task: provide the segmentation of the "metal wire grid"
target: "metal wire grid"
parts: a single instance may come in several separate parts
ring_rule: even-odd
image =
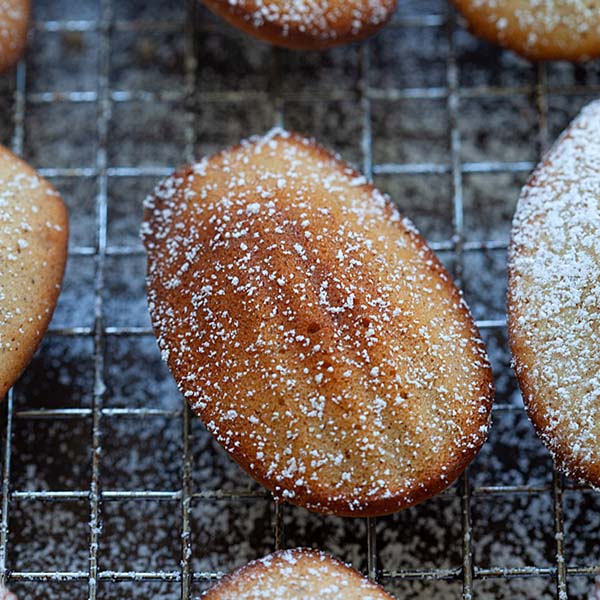
[[[192,581],[217,579],[223,574],[215,571],[192,572],[191,503],[195,498],[264,497],[261,493],[193,491],[192,474],[191,413],[185,405],[178,411],[142,408],[105,408],[104,351],[107,338],[152,335],[145,327],[105,326],[103,291],[107,256],[132,256],[141,253],[137,247],[107,245],[107,190],[109,177],[164,176],[176,165],[161,167],[111,167],[107,155],[111,107],[121,102],[183,101],[186,108],[185,159],[190,162],[195,156],[197,109],[204,104],[243,100],[267,101],[274,107],[273,125],[286,125],[285,100],[300,98],[280,91],[276,81],[270,92],[207,92],[197,88],[197,61],[194,45],[198,27],[195,15],[198,0],[185,0],[186,22],[154,21],[116,21],[111,0],[100,0],[100,20],[38,22],[35,29],[48,32],[97,32],[101,38],[97,92],[60,92],[27,93],[25,62],[17,67],[14,99],[12,148],[18,155],[23,153],[27,105],[57,103],[97,103],[97,149],[94,168],[39,168],[46,177],[84,177],[96,179],[96,244],[73,248],[69,255],[94,257],[94,325],[50,329],[55,336],[93,338],[94,350],[94,378],[93,399],[91,408],[16,410],[13,390],[9,391],[2,420],[3,442],[1,519],[0,524],[0,584],[27,581],[87,581],[89,600],[97,598],[99,581],[155,581],[180,583],[182,600],[192,598]],[[505,242],[493,240],[472,242],[465,240],[463,175],[474,173],[528,173],[535,165],[531,162],[465,162],[461,160],[461,136],[458,124],[459,101],[471,97],[499,97],[520,94],[532,95],[536,100],[541,150],[548,146],[548,93],[583,95],[600,92],[600,85],[549,87],[544,64],[537,68],[536,81],[530,86],[461,88],[455,49],[455,16],[450,10],[447,15],[428,15],[397,18],[393,27],[446,27],[449,47],[445,87],[381,89],[370,86],[370,42],[365,42],[360,49],[361,80],[355,94],[362,112],[362,166],[366,175],[450,174],[452,183],[453,234],[450,240],[430,244],[437,251],[451,250],[455,259],[455,273],[460,285],[465,253],[506,249]],[[565,487],[561,477],[554,472],[552,486],[500,485],[472,487],[467,471],[461,480],[462,532],[462,566],[448,569],[429,568],[393,571],[381,570],[377,544],[376,519],[367,519],[365,544],[368,576],[384,583],[391,580],[436,579],[462,581],[462,598],[472,599],[474,580],[542,576],[555,578],[557,598],[568,599],[567,576],[600,575],[600,565],[589,567],[569,567],[564,559],[563,491]],[[473,496],[538,493],[552,491],[557,561],[551,567],[481,568],[474,565],[471,502]],[[182,416],[182,462],[180,490],[106,490],[101,482],[102,420],[108,416],[146,417],[151,416]],[[90,417],[92,421],[91,489],[68,491],[25,491],[11,488],[11,443],[15,419],[53,418]],[[121,500],[168,500],[180,502],[181,564],[180,570],[140,572],[100,570],[98,560],[102,501]],[[71,499],[89,500],[89,569],[78,571],[9,571],[7,551],[10,541],[9,519],[11,500],[63,501]],[[448,109],[450,153],[448,163],[375,163],[373,159],[372,101],[399,99],[445,99]],[[182,31],[185,35],[185,82],[183,90],[167,90],[156,92],[111,90],[110,83],[111,32],[116,31]],[[274,504],[274,548],[285,547],[282,505]],[[325,95],[307,93],[299,97],[307,101],[346,99],[349,93],[335,90]],[[505,320],[485,320],[478,323],[481,329],[504,328]],[[510,404],[496,404],[495,413],[522,410]],[[586,489],[571,484],[568,489]],[[276,66],[279,51],[274,50]]]

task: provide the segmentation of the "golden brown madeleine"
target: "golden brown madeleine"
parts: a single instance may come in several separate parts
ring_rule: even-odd
[[[374,515],[390,513],[418,502],[446,488],[464,469],[486,438],[492,395],[492,378],[484,346],[467,308],[451,278],[408,220],[401,217],[390,201],[350,167],[319,146],[295,134],[276,130],[179,171],[165,180],[147,202],[143,234],[148,256],[148,288],[150,311],[161,350],[185,396],[213,434],[243,468],[279,498],[321,512],[345,515]]]
[[[0,73],[4,72],[15,65],[22,55],[26,44],[28,24],[30,15],[30,0],[0,0]]]
[[[509,261],[508,317],[510,341],[517,375],[528,413],[537,431],[552,454],[558,466],[571,476],[600,487],[600,101],[587,106],[558,140],[528,181],[521,194],[514,219]]]
[[[458,9],[463,13],[473,33],[491,42],[499,44],[518,53],[532,61],[555,60],[582,61],[600,56],[600,0],[546,0],[542,2],[538,0],[453,0]]]
[[[369,37],[385,25],[394,13],[397,0],[204,0],[205,5],[232,25],[262,40],[278,46],[304,50],[317,50],[353,42]]]
[[[28,165],[5,148],[0,145],[0,398],[4,395],[30,361],[46,330],[52,315],[60,289],[67,255],[68,227],[67,210],[56,190]]]
[[[394,600],[381,587],[369,581],[352,568],[324,553],[306,549],[296,549],[279,551],[243,566],[221,580],[202,597],[206,600],[298,600]]]

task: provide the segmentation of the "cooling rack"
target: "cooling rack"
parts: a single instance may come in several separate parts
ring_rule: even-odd
[[[346,560],[401,598],[598,598],[600,502],[597,494],[558,476],[525,416],[510,365],[504,311],[506,252],[511,218],[521,185],[544,149],[585,102],[600,92],[600,66],[532,65],[470,36],[443,0],[401,0],[393,24],[369,42],[321,53],[292,53],[264,46],[216,20],[196,1],[41,0],[34,3],[34,22],[28,54],[13,74],[0,78],[0,140],[34,164],[62,192],[72,214],[69,264],[62,295],[51,329],[34,361],[3,404],[0,539],[0,578],[23,599],[82,598],[196,598],[226,571],[280,547],[316,546]],[[491,438],[462,479],[440,496],[391,517],[364,520],[325,517],[277,503],[230,462],[183,403],[158,354],[147,316],[144,292],[144,256],[137,236],[143,198],[158,180],[180,164],[279,124],[313,135],[357,165],[414,220],[465,291],[489,349],[496,376],[497,393]]]

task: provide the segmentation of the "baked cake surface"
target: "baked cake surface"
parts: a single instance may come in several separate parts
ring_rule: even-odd
[[[508,321],[510,342],[517,375],[529,416],[559,466],[569,475],[600,486],[600,330],[600,101],[586,107],[557,141],[530,178],[521,195],[514,219],[509,261]]]
[[[248,564],[225,577],[203,596],[204,600],[258,600],[262,599],[277,600],[394,600],[382,588],[362,576],[356,571],[330,556],[321,552],[305,549],[282,550]]]
[[[386,24],[396,9],[396,0],[205,0],[204,4],[231,24],[260,39],[269,43],[293,49],[313,50],[322,49],[363,39],[373,34]]]
[[[30,361],[46,330],[53,312],[60,289],[67,255],[68,225],[66,208],[56,190],[28,165],[5,148],[0,145],[0,397],[3,397]]]
[[[386,514],[414,504],[446,488],[464,469],[486,438],[493,392],[492,377],[485,349],[464,300],[443,267],[409,221],[401,216],[390,201],[349,166],[319,146],[295,134],[277,130],[180,170],[162,182],[147,202],[143,236],[148,255],[148,291],[150,312],[162,353],[186,398],[213,434],[243,468],[278,497],[317,511],[348,515]]]
[[[476,35],[513,50],[532,60],[558,60],[581,61],[600,56],[600,0],[453,0],[458,9],[463,13],[470,27]]]
[[[14,66],[20,58],[24,50],[27,38],[27,34],[30,11],[30,0],[0,0],[0,74]]]

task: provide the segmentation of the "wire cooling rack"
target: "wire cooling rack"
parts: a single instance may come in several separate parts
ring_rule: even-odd
[[[278,548],[300,545],[320,547],[353,564],[401,598],[598,598],[600,569],[600,502],[596,493],[558,477],[525,416],[510,365],[504,311],[506,249],[513,210],[520,187],[542,151],[587,100],[600,92],[598,62],[585,67],[551,64],[536,67],[468,35],[443,0],[401,0],[393,24],[369,42],[321,53],[292,53],[264,46],[216,20],[196,1],[41,0],[34,4],[34,23],[27,57],[12,74],[0,79],[0,139],[36,166],[63,194],[71,213],[70,257],[63,293],[49,333],[34,361],[2,406],[2,475],[0,537],[0,579],[24,598],[198,598],[222,573]],[[227,458],[184,405],[156,349],[145,306],[143,252],[137,237],[143,196],[176,166],[275,125],[283,125],[312,135],[358,165],[412,217],[464,289],[489,348],[496,375],[497,393],[491,438],[462,479],[442,495],[392,517],[362,520],[317,516],[295,507],[278,505]]]

